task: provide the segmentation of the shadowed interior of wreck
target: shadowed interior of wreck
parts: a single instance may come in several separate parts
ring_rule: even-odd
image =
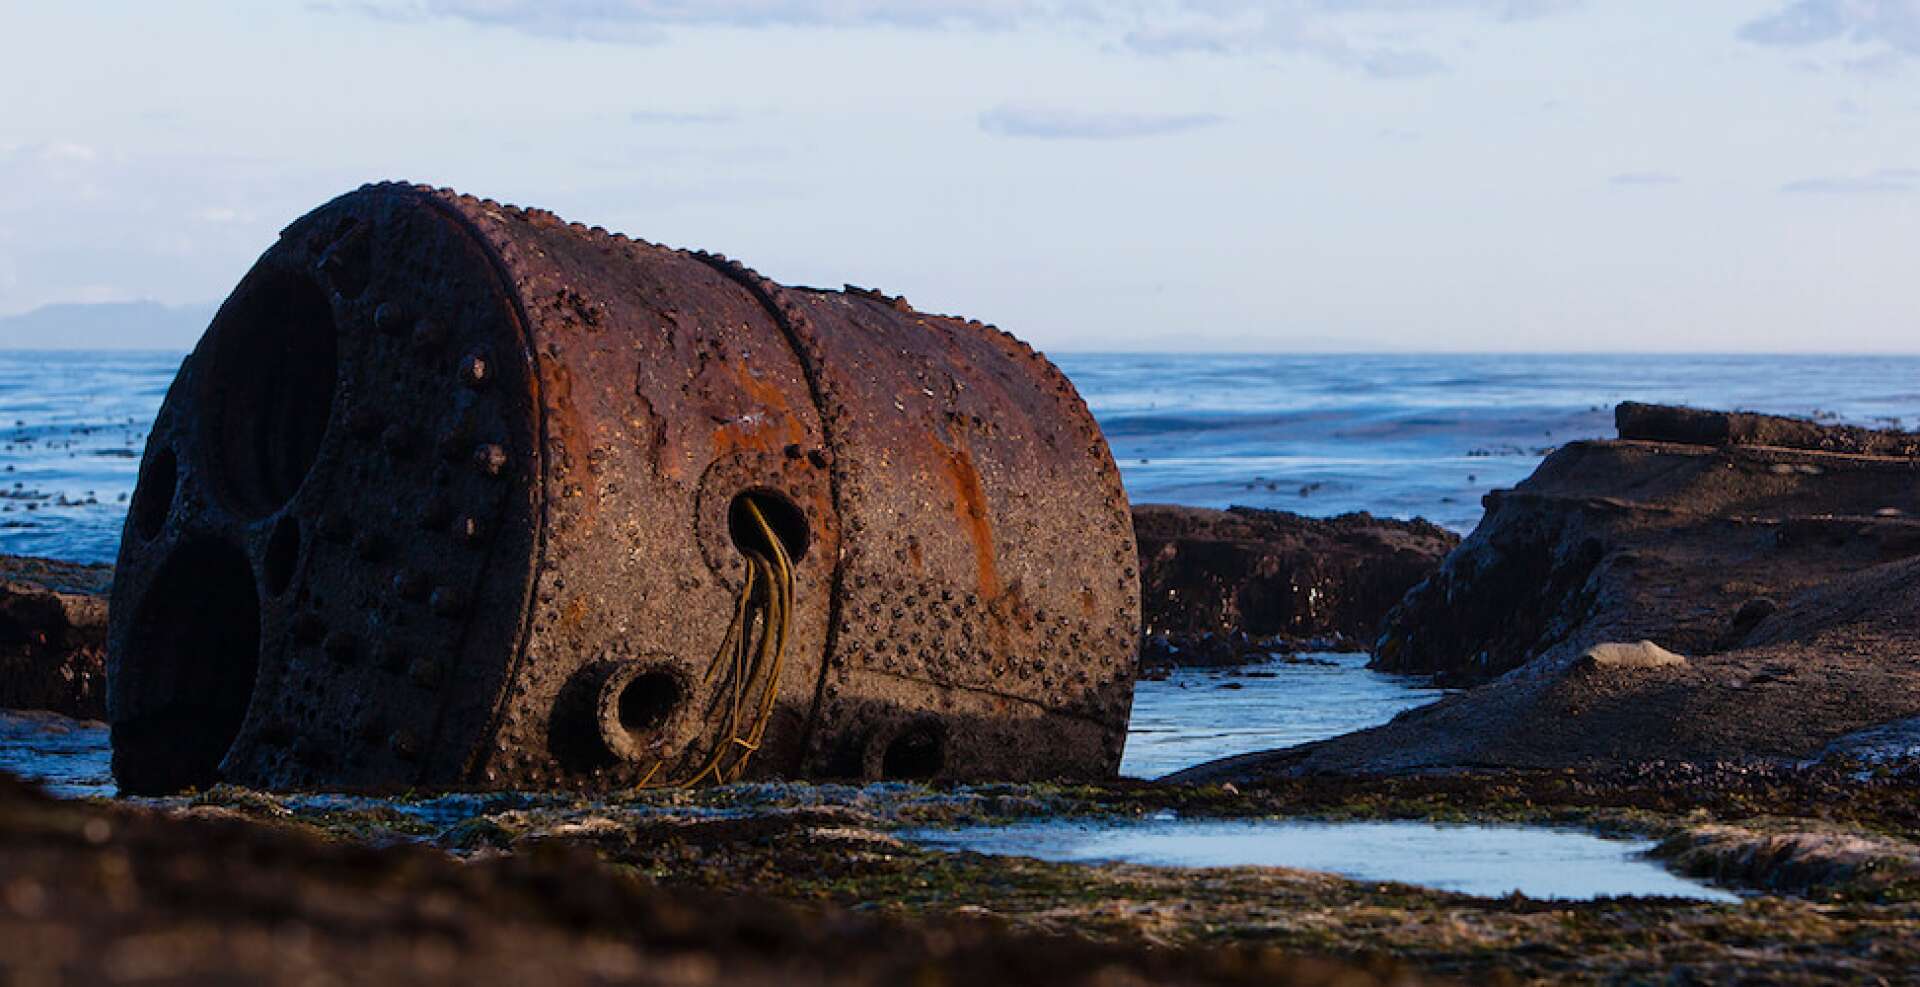
[[[125,710],[113,723],[114,771],[123,791],[129,794],[165,793],[188,787],[205,787],[218,779],[220,765],[244,721],[256,679],[260,641],[259,605],[252,571],[244,554],[220,542],[205,541],[186,544],[167,563],[155,591],[146,598],[136,618],[132,650],[124,656],[114,687]]]
[[[290,500],[306,477],[322,444],[332,412],[338,371],[336,331],[329,301],[318,284],[307,277],[263,269],[246,280],[222,312],[214,338],[207,396],[217,434],[218,488],[236,512],[251,519],[268,516]]]

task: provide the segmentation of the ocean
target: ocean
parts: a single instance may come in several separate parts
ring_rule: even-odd
[[[1920,357],[1432,355],[1129,355],[1066,353],[1052,356],[1081,391],[1106,432],[1133,500],[1219,507],[1249,504],[1322,517],[1356,510],[1396,518],[1423,517],[1464,534],[1478,522],[1484,492],[1519,482],[1551,448],[1568,441],[1612,435],[1613,404],[1633,400],[1776,412],[1870,425],[1920,424]],[[176,352],[0,352],[0,552],[91,562],[112,562],[146,432],[183,354]]]

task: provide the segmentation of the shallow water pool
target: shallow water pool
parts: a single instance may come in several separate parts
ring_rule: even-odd
[[[1196,820],[1158,819],[1138,822],[1039,821],[1002,826],[914,830],[897,835],[927,848],[1075,863],[1122,862],[1172,867],[1284,867],[1329,872],[1360,881],[1392,881],[1482,896],[1501,896],[1514,892],[1541,899],[1589,899],[1606,896],[1668,896],[1728,902],[1740,900],[1728,892],[1674,874],[1646,855],[1652,841],[1603,838],[1583,832],[1541,827],[1436,824],[1416,822],[1327,822],[1284,820]]]
[[[1431,687],[1424,678],[1382,673],[1365,668],[1369,656],[1363,653],[1310,653],[1227,669],[1178,669],[1167,680],[1141,680],[1136,687],[1121,775],[1149,779],[1223,757],[1302,744],[1385,723],[1400,712],[1436,701],[1445,691]]]
[[[0,710],[0,771],[38,782],[51,794],[64,797],[112,796],[118,791],[111,773],[110,735],[105,724],[75,720],[50,713]]]

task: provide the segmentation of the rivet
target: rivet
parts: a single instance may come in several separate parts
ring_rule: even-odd
[[[461,381],[470,387],[480,387],[490,382],[493,373],[485,353],[475,351],[462,358],[459,368],[459,374]]]
[[[431,588],[428,579],[422,574],[411,569],[398,572],[393,577],[392,586],[396,595],[407,601],[417,602],[427,597]]]
[[[395,302],[383,302],[375,309],[374,320],[376,328],[383,333],[390,335],[398,335],[407,330],[411,324],[407,312]]]
[[[508,461],[508,454],[502,446],[496,443],[484,443],[474,449],[474,463],[481,472],[489,476],[500,476]]]
[[[453,532],[456,538],[467,544],[478,544],[484,536],[484,526],[480,519],[472,515],[464,515],[454,521]]]

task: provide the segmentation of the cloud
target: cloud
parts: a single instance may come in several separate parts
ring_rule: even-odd
[[[736,122],[740,117],[740,113],[725,110],[707,111],[660,111],[644,110],[630,113],[630,121],[638,125],[689,126],[715,125]]]
[[[1610,177],[1609,183],[1617,187],[1640,188],[1670,186],[1681,182],[1678,177],[1669,173],[1652,171],[1632,172],[1616,174]]]
[[[1739,37],[1751,43],[1774,46],[1797,47],[1842,40],[1858,44],[1882,44],[1903,55],[1920,55],[1920,3],[1915,0],[1795,0],[1782,9],[1749,22],[1739,29]]]
[[[1162,114],[1119,112],[1097,112],[1030,106],[1003,105],[984,112],[979,117],[980,128],[988,133],[1006,137],[1053,139],[1121,139],[1160,136],[1186,132],[1218,124],[1225,118],[1208,113]]]
[[[144,298],[181,302],[223,290],[289,218],[364,178],[358,170],[301,160],[240,155],[207,150],[148,152],[113,144],[66,140],[27,144],[0,144],[0,188],[31,190],[31,194],[0,197],[0,308],[0,312],[18,311],[55,301]]]
[[[1920,190],[1920,169],[1896,168],[1880,170],[1860,176],[1818,177],[1789,182],[1779,187],[1782,193],[1793,195],[1819,195],[1852,196],[1912,193]]]
[[[452,19],[549,38],[617,43],[659,43],[675,28],[886,28],[898,30],[996,32],[1056,29],[1147,55],[1282,53],[1316,57],[1377,78],[1394,79],[1429,75],[1444,69],[1444,60],[1417,39],[1443,15],[1467,15],[1500,23],[1534,19],[1578,7],[1584,0],[615,0],[317,0],[319,9],[358,12],[384,18],[419,21]]]
[[[889,27],[922,30],[954,28],[997,31],[1065,11],[1052,9],[1062,5],[1034,0],[342,0],[321,5],[324,10],[352,10],[392,19],[411,20],[454,19],[487,26],[507,28],[542,37],[622,43],[654,43],[665,39],[665,29],[676,27]]]

